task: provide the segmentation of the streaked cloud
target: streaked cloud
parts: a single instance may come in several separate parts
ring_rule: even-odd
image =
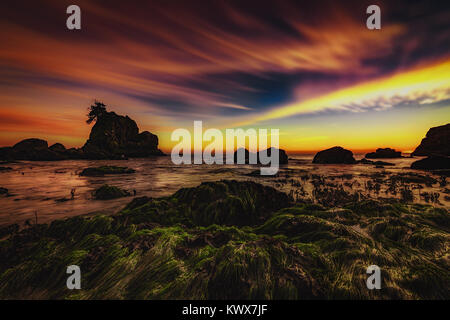
[[[95,98],[103,100],[119,113],[127,114],[136,119],[142,129],[151,130],[160,135],[162,147],[171,145],[167,138],[173,128],[190,125],[193,120],[206,120],[209,126],[222,127],[230,125],[269,122],[275,126],[283,126],[278,120],[295,115],[321,113],[328,110],[352,113],[388,109],[401,104],[416,103],[424,105],[448,99],[448,66],[443,64],[449,57],[450,30],[443,28],[449,19],[448,13],[426,3],[407,4],[408,10],[404,10],[405,3],[382,2],[383,26],[380,32],[367,31],[364,22],[366,2],[362,1],[339,2],[333,1],[309,2],[284,0],[261,3],[250,1],[151,1],[147,2],[119,1],[77,1],[82,10],[82,30],[76,33],[65,30],[65,10],[70,0],[40,2],[18,1],[0,4],[0,97],[0,145],[11,144],[21,137],[32,136],[62,138],[75,147],[87,137],[89,127],[84,124],[85,109]],[[312,131],[297,141],[324,141],[322,134]]]

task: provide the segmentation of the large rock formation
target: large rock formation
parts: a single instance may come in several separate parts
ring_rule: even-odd
[[[158,148],[158,137],[147,131],[140,133],[136,122],[127,116],[122,116],[112,112],[105,112],[102,116],[98,118],[92,129],[88,140],[82,148],[85,157],[91,159],[118,159],[132,157],[139,157],[158,156],[163,154]]]
[[[96,122],[92,129],[88,140],[82,148],[74,148],[66,149],[61,143],[56,143],[49,147],[47,141],[35,138],[27,139],[21,141],[12,147],[8,147],[0,148],[0,160],[7,160],[5,161],[17,160],[49,161],[71,159],[125,159],[129,157],[143,157],[164,155],[158,148],[158,137],[147,131],[140,133],[135,121],[126,116],[117,115],[115,112],[105,112],[96,118]]]
[[[313,163],[322,164],[355,164],[356,162],[351,151],[338,146],[318,152],[313,159]]]
[[[365,158],[371,159],[390,158],[398,158],[402,157],[400,151],[396,151],[395,149],[387,148],[379,148],[375,151],[377,152],[366,153]]]
[[[448,124],[432,128],[427,132],[426,136],[412,154],[414,156],[431,156],[435,155],[450,156],[450,122]]]
[[[437,170],[450,169],[450,157],[438,156],[433,156],[413,162],[411,165],[411,169],[432,170]]]

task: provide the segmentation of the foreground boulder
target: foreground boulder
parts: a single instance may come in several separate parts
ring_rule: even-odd
[[[395,149],[387,148],[379,148],[375,151],[377,152],[366,153],[365,158],[371,159],[390,158],[401,158],[402,156],[400,151],[396,151]]]
[[[450,156],[450,123],[445,125],[431,128],[427,133],[426,136],[412,154],[414,156],[431,156],[435,155]]]
[[[324,150],[319,152],[314,156],[313,163],[322,164],[355,164],[356,162],[351,151],[338,146],[332,148]]]
[[[432,156],[413,162],[411,165],[411,169],[430,170],[441,170],[450,169],[450,159],[449,157],[439,156]]]

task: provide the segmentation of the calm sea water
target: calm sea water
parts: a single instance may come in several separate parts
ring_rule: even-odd
[[[158,197],[172,194],[180,188],[196,186],[205,181],[215,181],[223,179],[252,180],[278,188],[288,192],[287,187],[276,184],[276,178],[264,177],[250,177],[246,175],[259,167],[248,165],[174,165],[171,161],[169,156],[147,159],[93,161],[83,160],[72,160],[53,162],[30,162],[24,161],[2,165],[13,168],[13,171],[0,172],[0,186],[8,189],[11,196],[0,196],[0,225],[15,223],[23,224],[28,218],[34,220],[36,212],[40,223],[45,223],[57,219],[79,215],[102,213],[110,214],[118,211],[131,201],[133,197],[128,197],[104,201],[92,199],[92,192],[101,185],[106,184],[117,186],[130,191],[136,190],[136,196]],[[412,171],[408,168],[413,160],[408,158],[386,160],[397,165],[383,169],[362,165],[315,165],[311,163],[313,155],[310,156],[290,156],[289,164],[282,167],[281,172],[290,171],[293,179],[298,177],[306,172],[310,174],[320,174],[328,177],[345,174],[353,174],[356,180],[363,180],[362,175],[378,172],[385,170],[392,173]],[[135,174],[98,177],[83,177],[78,175],[82,169],[102,165],[126,166],[136,170]],[[64,198],[70,198],[70,190],[75,189],[75,200],[61,202],[57,200]],[[441,206],[449,206],[441,193]],[[305,184],[305,190],[310,191],[312,187]],[[436,186],[433,191],[438,192],[443,189]]]

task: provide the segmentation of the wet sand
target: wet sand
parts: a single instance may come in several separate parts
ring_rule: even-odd
[[[14,170],[0,172],[0,186],[9,190],[9,196],[0,195],[0,226],[15,223],[23,224],[28,218],[34,221],[36,212],[39,223],[46,223],[58,219],[79,215],[102,213],[111,214],[118,211],[131,201],[133,197],[127,197],[105,201],[92,199],[92,191],[104,184],[112,185],[131,191],[136,190],[136,196],[160,197],[169,195],[184,187],[193,187],[205,181],[215,181],[223,179],[250,180],[269,185],[291,194],[300,188],[305,191],[304,198],[312,198],[313,185],[310,180],[301,180],[306,175],[321,175],[329,184],[340,185],[349,192],[359,191],[372,198],[385,197],[386,185],[381,185],[381,190],[377,193],[367,191],[367,182],[379,173],[384,177],[411,172],[432,176],[439,181],[439,177],[420,171],[412,171],[408,166],[418,158],[384,159],[396,165],[377,168],[371,165],[316,165],[311,163],[312,155],[290,156],[289,164],[281,167],[278,177],[249,176],[259,167],[251,165],[174,165],[168,157],[162,157],[146,159],[89,161],[85,160],[72,160],[52,162],[30,162],[24,161],[6,164]],[[103,165],[124,166],[135,169],[137,173],[122,175],[110,175],[102,177],[90,177],[78,176],[82,169]],[[426,203],[419,195],[419,192],[429,192],[440,193],[439,202],[432,205],[449,208],[450,204],[445,198],[444,189],[438,182],[429,187],[425,186],[420,190],[413,190],[414,202]],[[75,196],[73,200],[61,201],[61,199],[71,199],[71,189],[75,189]],[[356,159],[361,159],[363,155],[356,155]]]

